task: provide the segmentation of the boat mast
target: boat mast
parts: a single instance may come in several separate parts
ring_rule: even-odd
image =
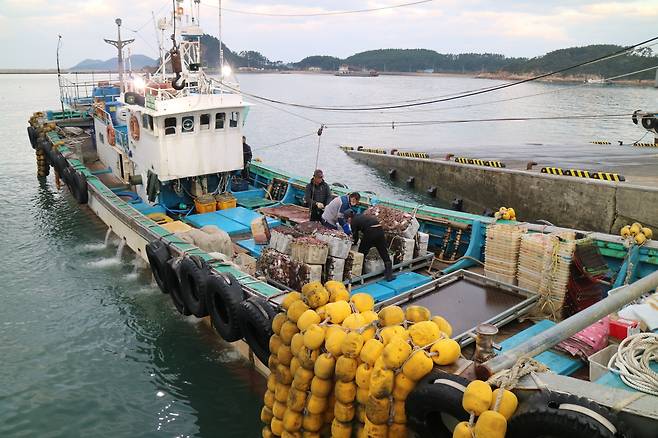
[[[118,38],[115,40],[104,39],[105,42],[117,48],[118,52],[118,71],[119,75],[120,91],[123,92],[125,87],[124,86],[124,82],[123,75],[124,71],[123,58],[123,48],[128,45],[135,41],[134,39],[124,40],[121,39],[120,28],[122,21],[119,17],[114,21],[117,25]]]
[[[219,45],[219,65],[220,77],[223,76],[223,55],[222,32],[222,0],[218,0],[219,4],[218,13],[219,29],[218,33]]]
[[[57,69],[58,79],[58,83],[60,94],[60,101],[62,113],[64,113],[64,109],[63,100],[64,100],[62,92],[61,72],[60,65],[60,59],[59,55],[61,44],[62,35],[58,35],[58,41],[56,55]]]

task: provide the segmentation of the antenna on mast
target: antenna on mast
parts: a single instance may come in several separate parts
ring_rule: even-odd
[[[117,25],[118,39],[114,40],[104,39],[105,42],[117,48],[118,52],[118,63],[120,88],[121,92],[125,91],[123,76],[124,71],[123,56],[123,48],[134,41],[134,39],[124,40],[121,39],[120,29],[122,21],[119,17],[114,21]]]
[[[58,35],[58,41],[56,54],[57,68],[58,80],[58,84],[60,92],[60,101],[62,113],[64,113],[64,110],[62,90],[61,76],[60,63],[59,53],[60,51],[62,35]]]

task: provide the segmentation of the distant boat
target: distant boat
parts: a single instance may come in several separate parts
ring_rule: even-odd
[[[375,70],[368,70],[364,69],[360,70],[351,70],[348,65],[341,65],[338,70],[334,75],[337,76],[363,77],[376,77],[380,74]]]

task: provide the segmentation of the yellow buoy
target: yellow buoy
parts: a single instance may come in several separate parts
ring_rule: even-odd
[[[647,239],[645,235],[641,232],[637,234],[636,234],[634,238],[636,244],[641,245],[645,243]]]
[[[334,393],[335,399],[343,403],[349,403],[353,402],[356,396],[357,387],[354,381],[347,382],[337,381],[335,382]]]
[[[431,346],[430,352],[439,354],[432,356],[432,360],[438,365],[449,365],[455,363],[460,356],[461,352],[460,345],[452,339],[441,339]]]
[[[302,299],[302,295],[299,292],[295,291],[294,291],[287,293],[283,300],[281,305],[283,309],[287,311],[294,302]]]
[[[620,235],[625,238],[629,237],[631,235],[630,231],[630,227],[631,226],[627,225],[623,227],[622,227],[620,231]]]
[[[438,326],[440,331],[444,333],[449,339],[452,335],[452,328],[448,321],[444,318],[440,316],[436,315],[438,316],[433,316],[431,320],[433,322]]]
[[[335,357],[330,353],[325,353],[320,355],[319,355],[314,365],[314,372],[316,376],[322,379],[329,379],[333,377],[336,361]]]
[[[302,412],[304,409],[306,403],[307,395],[306,391],[291,388],[288,394],[286,405],[288,409],[297,412]]]
[[[285,313],[279,313],[273,318],[272,323],[272,329],[274,334],[279,335],[283,324],[287,319],[287,317]]]
[[[452,438],[472,438],[472,432],[468,421],[463,421],[459,423],[458,423],[453,432]]]
[[[319,307],[323,306],[329,302],[330,294],[320,282],[312,282],[307,284],[302,287],[302,298],[310,308],[315,309]]]
[[[344,301],[348,301],[350,297],[349,298],[349,293],[342,282],[331,280],[325,283],[325,287],[330,294],[330,302]]]
[[[634,236],[641,232],[641,225],[637,223],[635,223],[630,227],[629,231],[631,236]]]
[[[308,399],[306,409],[308,413],[315,414],[323,414],[326,408],[328,400],[326,397],[320,397],[312,394]]]
[[[402,372],[412,380],[418,381],[428,374],[432,369],[434,363],[424,350],[416,350],[402,366]]]
[[[378,314],[381,326],[387,327],[402,324],[405,319],[405,312],[401,307],[397,306],[387,306],[380,310]]]
[[[342,355],[342,345],[344,341],[347,336],[347,334],[341,327],[337,326],[331,326],[327,331],[325,342],[325,349],[335,357]]]
[[[286,320],[283,324],[281,328],[280,335],[279,335],[284,344],[289,345],[291,344],[292,337],[299,332],[299,330],[296,323],[290,320]]]
[[[335,371],[335,375],[338,380],[345,382],[349,382],[355,380],[358,365],[358,361],[355,359],[346,355],[339,357],[336,361]]]
[[[374,301],[373,297],[369,294],[365,293],[357,293],[351,297],[350,301],[354,306],[358,312],[372,311],[374,307]]]
[[[296,323],[301,315],[308,310],[310,310],[308,306],[301,300],[297,300],[291,303],[289,308],[287,312],[288,319],[295,323]]]
[[[341,422],[351,422],[355,415],[355,408],[354,403],[349,403],[345,404],[338,401],[335,402],[334,409],[334,415],[335,419]]]
[[[290,362],[293,356],[291,349],[291,347],[285,345],[281,345],[277,353],[277,358],[280,364],[288,366],[290,365]]]
[[[289,347],[293,355],[296,356],[300,353],[299,352],[304,345],[304,336],[300,333],[296,333],[292,338],[291,342]]]
[[[465,411],[472,412],[477,416],[481,415],[484,411],[488,410],[492,400],[492,390],[489,384],[480,380],[475,380],[470,382],[465,391],[462,401],[462,405]]]
[[[402,366],[409,356],[412,350],[410,346],[403,338],[396,336],[386,345],[381,356],[385,367],[388,369],[396,369]]]
[[[266,406],[263,406],[260,416],[261,422],[268,424],[270,423],[274,415],[273,414],[272,410]]]
[[[289,384],[277,383],[276,388],[274,395],[276,401],[283,403],[287,402],[287,400],[290,388]]]
[[[269,349],[271,354],[277,354],[279,347],[284,343],[278,335],[275,334],[270,337],[269,344]]]
[[[269,390],[265,392],[264,397],[264,405],[269,408],[271,409],[273,406],[275,399],[275,392]]]
[[[376,424],[366,419],[364,427],[364,433],[366,438],[388,438],[388,428],[387,424]]]
[[[313,324],[308,327],[304,333],[303,338],[303,344],[308,348],[314,350],[320,348],[324,344],[325,336],[325,328],[317,324]]]
[[[317,376],[312,379],[310,390],[312,395],[318,398],[322,398],[326,399],[331,392],[334,386],[333,381],[329,379],[323,379]]]
[[[288,366],[281,364],[276,365],[276,370],[277,382],[286,385],[290,385],[292,382],[293,376]]]
[[[395,377],[395,381],[394,385],[393,396],[395,400],[404,401],[407,397],[410,392],[415,388],[416,382],[412,380],[407,376],[403,373],[398,373]]]
[[[301,412],[297,412],[289,409],[284,413],[283,424],[284,430],[291,432],[295,432],[301,429],[302,421],[302,416]]]
[[[281,420],[283,417],[287,409],[286,404],[278,401],[275,401],[272,409],[273,413],[273,416]]]
[[[292,385],[293,388],[299,391],[307,392],[309,389],[314,375],[313,371],[301,367],[297,369],[294,375]]]
[[[642,227],[641,230],[642,234],[644,234],[647,239],[652,239],[653,235],[652,229],[647,227]]]
[[[381,368],[376,368],[371,372],[371,376],[369,386],[369,395],[373,396],[377,398],[391,397],[393,389],[395,376],[393,370],[388,370]]]
[[[480,414],[474,427],[475,437],[498,438],[505,438],[507,423],[505,417],[501,414],[495,411],[487,410]]]
[[[422,306],[413,305],[407,307],[405,312],[405,316],[406,320],[416,323],[423,321],[429,321],[431,317],[431,313],[426,307]]]
[[[359,388],[369,389],[371,375],[373,368],[367,363],[361,363],[357,368],[355,379],[355,382]]]
[[[342,326],[347,329],[354,330],[360,329],[366,325],[364,317],[358,313],[351,314],[343,321]]]
[[[494,408],[498,398],[501,391],[504,391],[500,403],[498,407],[497,412],[501,413],[507,420],[514,414],[517,408],[518,404],[518,400],[515,394],[508,390],[504,390],[499,388],[494,390],[492,396],[492,401],[490,406],[490,410],[495,410]]]
[[[313,370],[316,361],[319,355],[319,350],[311,350],[304,346],[300,350],[297,356],[299,360],[301,367],[311,370]]]
[[[409,335],[407,331],[404,327],[397,325],[393,326],[389,326],[384,328],[380,331],[380,336],[385,347],[395,336],[399,336],[405,340],[409,339]]]
[[[390,398],[377,398],[372,395],[370,395],[366,404],[366,416],[369,421],[374,424],[382,425],[387,423],[389,417],[390,403]]]
[[[282,420],[275,417],[276,418],[273,418],[271,423],[270,426],[272,433],[273,433],[277,436],[281,436],[284,430],[283,424]]]
[[[362,335],[355,331],[354,331],[347,334],[341,346],[341,350],[344,355],[353,358],[357,358],[364,344],[364,340]]]
[[[375,362],[378,357],[383,353],[384,345],[378,340],[374,339],[370,339],[365,342],[360,352],[359,356],[362,361],[372,366]]]
[[[314,324],[318,324],[322,321],[320,317],[313,309],[308,309],[300,315],[297,321],[297,325],[299,329],[303,332],[310,326]]]
[[[352,433],[352,427],[351,423],[343,423],[336,419],[334,419],[331,424],[331,438],[350,438]]]
[[[431,321],[420,321],[407,329],[413,343],[417,346],[424,347],[433,343],[439,339],[440,335],[440,330],[437,324]]]
[[[351,308],[349,304],[345,301],[336,301],[325,305],[325,312],[331,323],[336,324],[341,324],[351,313]]]
[[[302,422],[302,426],[305,432],[318,432],[322,427],[324,423],[322,415],[314,414],[307,413],[303,418]]]

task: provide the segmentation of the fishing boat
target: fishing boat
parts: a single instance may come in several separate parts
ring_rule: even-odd
[[[534,436],[540,427],[551,437],[570,432],[574,436],[655,436],[658,405],[656,396],[626,384],[633,380],[599,363],[598,375],[583,373],[584,361],[549,349],[658,287],[658,247],[647,231],[634,224],[624,236],[618,236],[518,222],[508,210],[493,218],[379,197],[363,192],[356,210],[380,216],[389,237],[398,277],[392,281],[383,280],[383,265],[376,255],[357,253],[348,236],[311,222],[303,200],[306,180],[254,160],[245,168],[242,151],[242,130],[250,107],[223,68],[221,80],[205,75],[200,60],[198,10],[191,1],[191,22],[184,24],[181,11],[174,11],[169,24],[174,30],[174,48],[163,54],[159,71],[149,76],[130,75],[115,81],[72,84],[62,80],[61,90],[66,109],[35,112],[29,121],[28,136],[36,154],[39,177],[47,177],[52,167],[56,186],[63,182],[82,208],[89,209],[138,256],[148,262],[159,288],[170,296],[177,312],[204,319],[266,376],[271,375],[273,323],[293,290],[331,281],[345,286],[349,293],[370,295],[375,309],[421,306],[444,315],[454,327],[450,337],[459,344],[464,356],[448,365],[437,365],[417,383],[406,399],[406,429],[420,436],[452,436],[459,422],[475,419],[461,406],[466,387],[477,378],[486,379],[506,369],[518,372],[517,379],[507,381],[520,401],[517,413],[509,419],[508,436]],[[347,196],[352,190],[337,182],[330,187],[334,196]],[[617,324],[627,339],[638,324]],[[619,348],[599,339],[611,351]],[[268,424],[263,435],[275,433]],[[536,358],[530,366],[522,360]]]

